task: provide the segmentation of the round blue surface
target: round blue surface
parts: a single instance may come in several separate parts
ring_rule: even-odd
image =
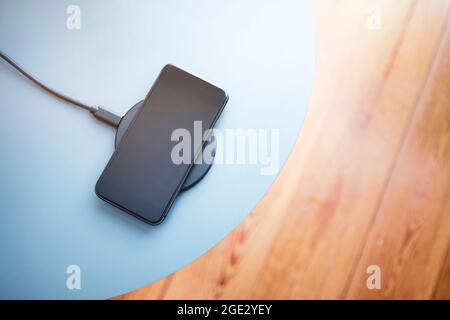
[[[0,298],[106,298],[118,295],[154,282],[191,262],[220,241],[244,219],[266,192],[277,175],[261,175],[261,165],[214,165],[208,175],[193,189],[179,196],[163,225],[151,227],[98,199],[94,192],[95,183],[114,150],[114,130],[91,117],[87,112],[57,100],[38,89],[0,60],[1,123],[0,128],[0,211],[2,219],[0,226]],[[214,1],[206,0],[184,1],[76,1],[81,10],[81,29],[71,30],[66,27],[67,8],[73,1],[27,1],[7,0],[0,3],[0,48],[33,74],[57,90],[88,103],[102,106],[121,115],[145,96],[162,67],[169,62],[224,88],[231,96],[217,128],[279,129],[279,172],[293,146],[305,115],[313,79],[314,55],[312,19],[309,1],[290,0]],[[66,270],[72,264],[81,268],[81,290],[68,290]]]

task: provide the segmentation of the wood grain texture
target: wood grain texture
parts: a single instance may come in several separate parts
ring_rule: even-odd
[[[444,264],[439,278],[436,284],[436,286],[433,298],[436,299],[446,300],[450,300],[450,245],[447,254],[446,262]]]
[[[314,5],[318,43],[317,52],[316,79],[306,120],[297,143],[281,173],[264,198],[234,232],[199,259],[165,279],[121,297],[125,299],[183,298],[188,299],[259,299],[426,298],[448,298],[450,265],[448,258],[450,235],[450,62],[448,27],[450,0],[315,0]],[[379,265],[382,272],[382,290],[371,291],[366,288],[367,265]],[[376,4],[381,10],[381,30],[368,29],[367,7]]]
[[[447,25],[446,31],[423,90],[419,96],[417,108],[410,129],[407,133],[404,145],[400,150],[393,171],[371,229],[361,258],[355,269],[356,274],[348,298],[381,298],[414,299],[431,298],[445,260],[450,239],[450,94],[450,30]],[[367,265],[378,265],[382,272],[382,290],[368,290],[365,284]],[[442,285],[447,281],[443,279]]]

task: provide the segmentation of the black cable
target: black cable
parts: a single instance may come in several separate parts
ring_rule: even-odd
[[[64,101],[89,111],[98,119],[117,128],[121,119],[122,118],[104,109],[97,107],[87,105],[81,102],[66,96],[53,90],[32,76],[24,70],[16,63],[9,57],[0,50],[0,57],[8,63],[23,75],[35,84],[45,91],[54,96]]]

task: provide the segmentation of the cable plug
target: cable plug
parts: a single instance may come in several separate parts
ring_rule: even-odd
[[[118,127],[120,122],[122,118],[119,116],[111,112],[100,107],[96,109],[91,111],[94,117],[103,122],[107,124],[116,128]]]

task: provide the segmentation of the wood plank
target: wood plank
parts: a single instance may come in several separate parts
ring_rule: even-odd
[[[260,275],[259,285],[255,287],[256,297],[303,298],[341,298],[355,262],[391,172],[392,165],[425,78],[433,58],[434,50],[439,40],[448,4],[432,5],[428,1],[410,2],[411,7],[404,10],[405,17],[402,24],[383,27],[388,30],[382,38],[364,31],[358,41],[369,53],[360,64],[358,50],[351,50],[354,68],[364,73],[354,81],[350,75],[342,86],[337,86],[341,92],[351,89],[336,109],[330,109],[328,117],[323,120],[326,124],[316,142],[321,147],[319,152],[312,153],[307,167],[315,170],[305,170],[297,187],[298,197],[292,200],[292,208],[297,208],[297,214],[287,214],[283,229],[279,231],[264,270]],[[429,16],[438,18],[431,25]],[[383,4],[383,11],[390,9]],[[364,26],[355,26],[356,31]],[[399,8],[390,8],[397,12]],[[390,53],[386,58],[385,51]]]
[[[262,201],[240,226],[218,245],[196,261],[175,273],[164,294],[164,298],[340,298],[346,296],[348,284],[360,255],[394,167],[395,161],[435,55],[435,50],[439,45],[450,1],[376,0],[382,12],[382,29],[377,31],[367,29],[367,8],[375,2],[368,0],[316,0],[314,4],[318,42],[316,81],[307,118],[298,141],[283,171]],[[152,291],[152,285],[133,293],[134,298],[145,298],[148,290]]]
[[[162,299],[166,290],[170,283],[173,275],[170,275],[156,282],[151,285],[129,293],[114,298],[111,300],[155,300]]]
[[[356,274],[349,291],[348,298],[421,299],[428,299],[433,297],[434,290],[447,254],[450,238],[450,91],[450,27],[447,27],[445,36],[422,96],[409,133],[400,154],[368,240],[361,259],[355,270]],[[369,265],[378,265],[381,271],[382,286],[380,290],[369,290],[366,285],[366,270]],[[442,282],[450,275],[444,273]]]
[[[447,253],[447,257],[442,269],[441,272],[440,276],[436,284],[436,286],[433,298],[435,299],[446,300],[450,300],[450,244]]]

